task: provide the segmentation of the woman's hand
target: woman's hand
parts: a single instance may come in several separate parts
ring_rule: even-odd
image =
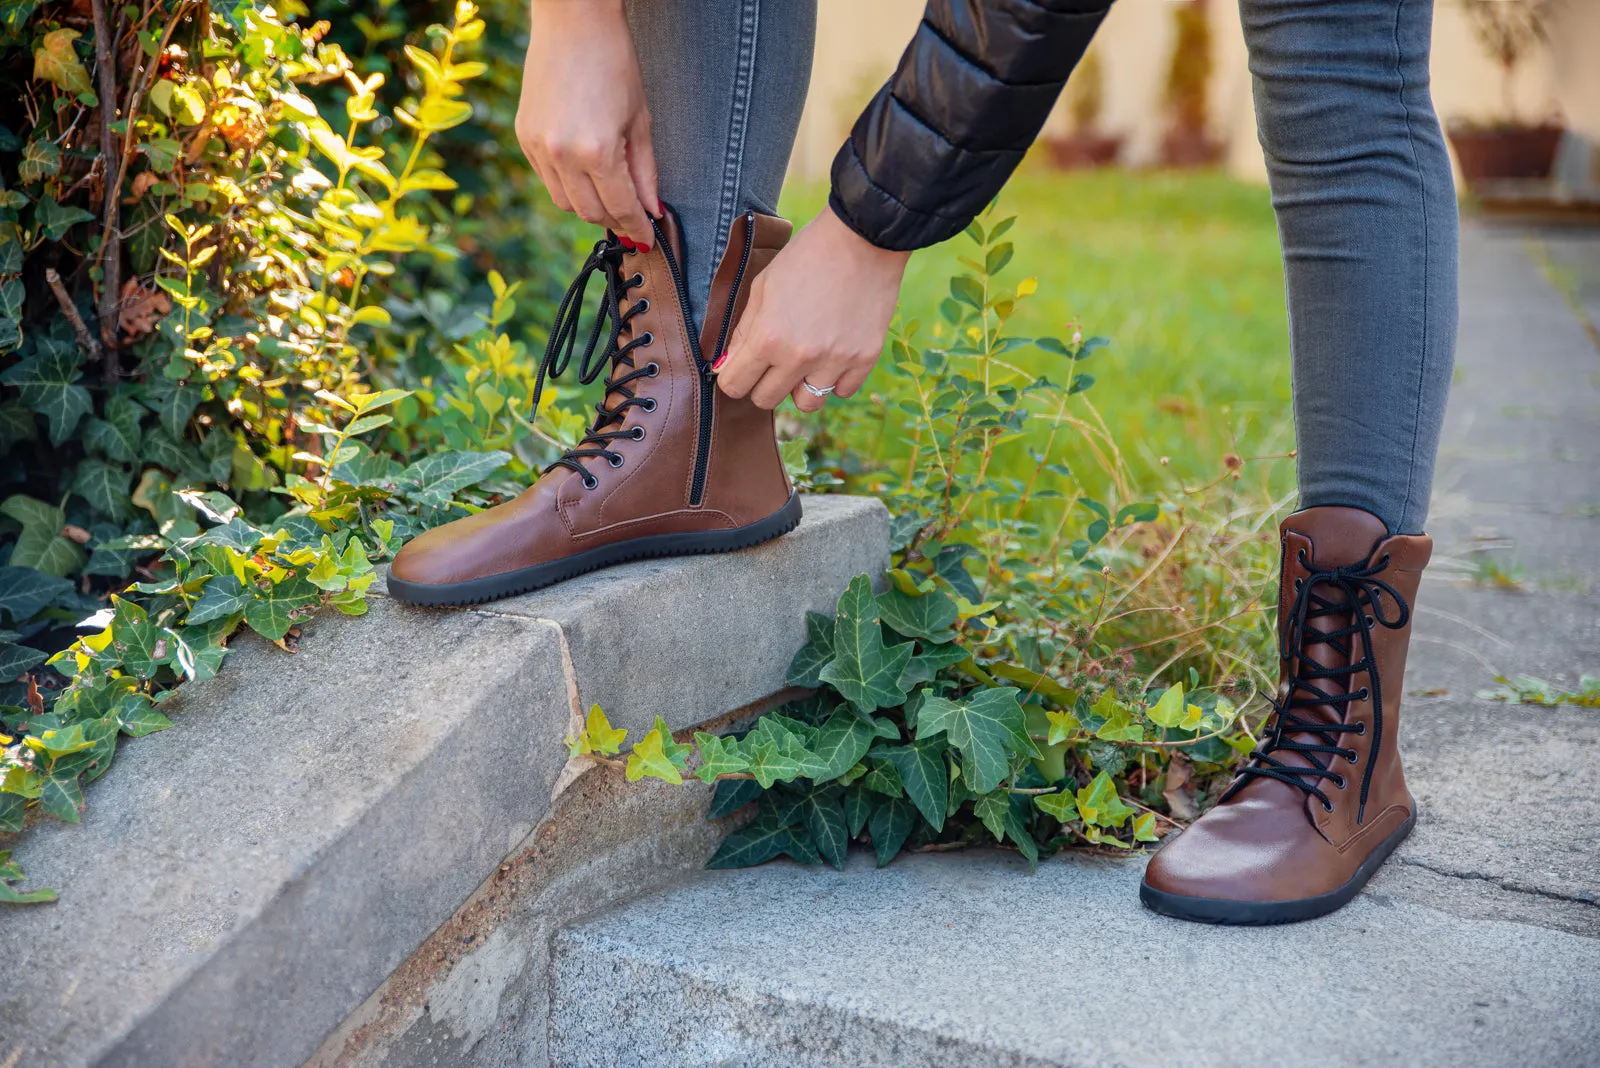
[[[646,249],[655,241],[648,215],[660,216],[656,166],[651,143],[651,125],[638,60],[620,0],[531,0],[530,36],[515,127],[522,149],[559,208],[606,227]]]
[[[731,397],[749,396],[758,407],[774,409],[789,395],[801,411],[818,410],[826,401],[804,389],[802,381],[817,387],[833,386],[837,396],[849,397],[858,390],[878,360],[894,310],[909,253],[878,249],[850,229],[828,208],[804,228],[754,280],[748,304],[726,348],[713,365],[721,390]]]

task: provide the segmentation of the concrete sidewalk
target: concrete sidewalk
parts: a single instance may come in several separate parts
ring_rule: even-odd
[[[1360,898],[1338,915],[1277,929],[1213,929],[1146,914],[1136,900],[1142,861],[1051,860],[1029,879],[1006,854],[903,858],[879,872],[861,855],[842,873],[782,863],[748,871],[711,872],[568,929],[556,938],[550,1055],[560,1065],[1186,1065],[1268,1065],[1307,1058],[1338,1065],[1600,1065],[1600,709],[1505,704],[1476,697],[1498,675],[1533,674],[1566,689],[1600,668],[1600,501],[1600,358],[1591,321],[1600,314],[1600,237],[1467,227],[1458,369],[1439,472],[1433,525],[1437,562],[1420,596],[1402,739],[1421,816],[1416,832]],[[1521,578],[1506,589],[1471,581],[1497,573]]]

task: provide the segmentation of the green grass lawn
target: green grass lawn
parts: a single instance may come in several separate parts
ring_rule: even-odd
[[[1089,396],[1109,424],[1137,476],[1156,476],[1160,457],[1171,457],[1170,471],[1188,483],[1218,476],[1225,452],[1248,456],[1287,452],[1291,447],[1289,369],[1281,261],[1267,190],[1213,173],[1058,173],[1027,167],[1006,188],[994,217],[1019,216],[1009,235],[1017,251],[1001,280],[1013,285],[1027,275],[1038,278],[1038,294],[1023,303],[1011,326],[1021,336],[1069,335],[1075,321],[1086,336],[1105,335],[1113,343],[1084,366],[1098,379]],[[959,257],[976,248],[965,236],[913,256],[903,293],[901,315],[934,322]],[[790,183],[782,207],[797,223],[811,218],[826,202],[825,184]],[[1031,349],[1016,356],[1031,371],[1062,377],[1055,357]],[[1293,486],[1291,464],[1271,464],[1270,487],[1279,495]],[[886,377],[881,369],[866,388],[873,389]]]

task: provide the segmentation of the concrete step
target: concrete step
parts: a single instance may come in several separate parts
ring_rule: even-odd
[[[572,1068],[630,1066],[1017,1068],[1024,1066],[1263,1066],[1284,1064],[1452,1066],[1595,1065],[1600,1041],[1600,939],[1501,919],[1463,917],[1377,883],[1348,908],[1320,921],[1275,928],[1217,928],[1156,917],[1136,897],[1143,861],[1052,860],[1030,876],[1020,858],[997,852],[905,857],[878,871],[864,850],[841,873],[782,861],[758,869],[709,873],[561,932],[555,948],[551,1062]]]
[[[560,1065],[897,1066],[1274,1065],[1312,1052],[1326,1065],[1598,1065],[1600,1056],[1600,713],[1586,708],[1510,705],[1473,696],[1494,674],[1481,660],[1491,653],[1503,669],[1555,676],[1580,664],[1600,669],[1600,604],[1587,596],[1503,593],[1430,584],[1419,601],[1437,608],[1420,616],[1402,722],[1402,744],[1421,817],[1414,833],[1356,902],[1329,918],[1277,929],[1219,929],[1160,918],[1139,906],[1137,888],[1144,861],[1057,857],[1030,876],[1018,857],[998,851],[903,857],[881,871],[860,851],[842,873],[781,862],[750,871],[708,872],[562,931],[556,940],[550,1055]]]
[[[60,902],[0,914],[0,1064],[8,1068],[91,1065],[299,1065],[319,1050],[330,1063],[404,1042],[436,987],[451,1028],[495,1025],[499,986],[485,1006],[467,995],[492,989],[479,956],[514,903],[519,932],[560,923],[701,864],[724,829],[704,823],[705,789],[609,794],[610,775],[582,775],[561,742],[579,711],[600,702],[620,726],[647,727],[659,713],[678,731],[759,708],[780,691],[808,609],[829,609],[852,575],[881,572],[888,557],[888,514],[874,499],[808,497],[804,522],[788,537],[736,555],[660,560],[619,567],[522,597],[467,610],[407,609],[377,591],[367,617],[318,616],[292,660],[266,644],[241,637],[220,676],[183,691],[173,728],[126,746],[112,771],[93,787],[81,826],[43,820],[14,846],[35,884],[59,888]],[[543,990],[542,962],[523,951],[491,977]]]

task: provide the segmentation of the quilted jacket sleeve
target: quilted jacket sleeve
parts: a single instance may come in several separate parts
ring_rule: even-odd
[[[852,229],[880,248],[906,250],[932,245],[959,233],[998,193],[1036,137],[1066,81],[1104,17],[1112,0],[928,0],[924,16],[896,71],[864,111],[832,164],[831,206]]]

